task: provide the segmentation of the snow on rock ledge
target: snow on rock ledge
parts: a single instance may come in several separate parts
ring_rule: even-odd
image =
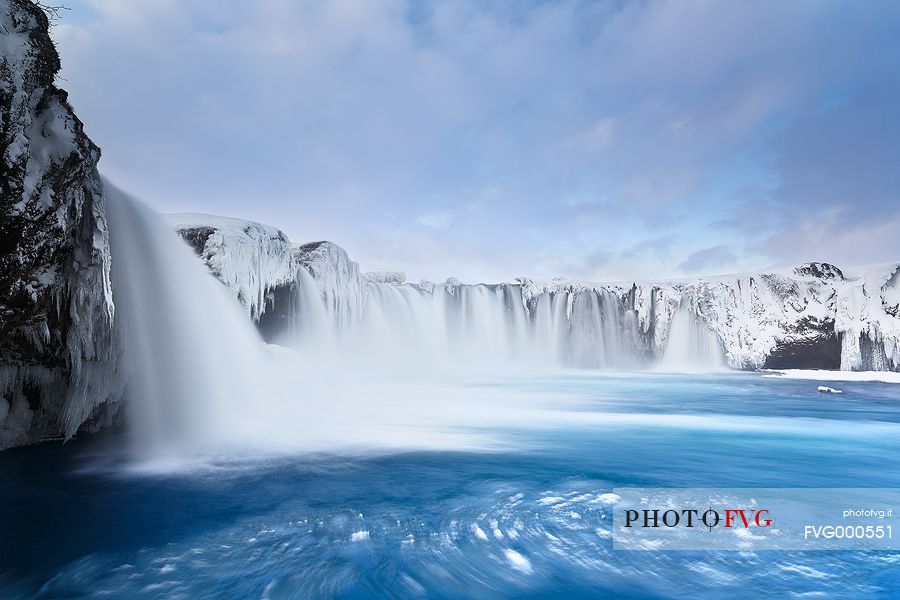
[[[265,309],[267,294],[278,286],[291,283],[295,277],[295,264],[292,254],[291,242],[284,233],[274,227],[249,221],[203,214],[185,214],[165,215],[170,224],[204,261],[214,275],[234,292],[252,320],[258,321]]]

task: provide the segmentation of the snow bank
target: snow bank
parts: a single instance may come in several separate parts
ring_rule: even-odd
[[[786,369],[788,370],[766,372],[762,377],[818,381],[840,381],[863,382],[900,383],[900,373],[896,372],[872,371],[858,371],[854,372],[846,371],[812,370]]]

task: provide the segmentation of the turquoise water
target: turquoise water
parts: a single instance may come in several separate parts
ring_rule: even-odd
[[[64,446],[48,445],[0,453],[0,524],[0,597],[89,598],[368,598],[372,597],[487,598],[575,598],[895,597],[900,586],[900,552],[633,552],[612,550],[611,510],[597,498],[617,486],[664,487],[900,487],[900,385],[836,382],[843,395],[817,394],[817,382],[773,379],[750,373],[711,375],[592,375],[583,372],[550,377],[467,382],[469,388],[545,396],[567,416],[503,429],[493,424],[489,433],[503,443],[473,451],[423,450],[309,454],[235,461],[221,458],[196,470],[140,475],[119,461],[123,433],[83,439]]]

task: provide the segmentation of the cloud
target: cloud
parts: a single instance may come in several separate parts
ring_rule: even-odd
[[[584,131],[577,132],[564,141],[562,147],[567,151],[585,152],[587,153],[605,150],[611,147],[615,139],[615,118],[608,117],[600,119],[594,123],[589,125]]]
[[[643,257],[650,257],[659,260],[667,260],[670,256],[672,247],[678,240],[678,236],[674,234],[645,239],[635,243],[631,246],[622,251],[621,256],[625,260]]]
[[[862,222],[855,221],[840,210],[832,211],[796,223],[793,228],[778,231],[767,237],[763,243],[774,254],[785,257],[787,262],[793,264],[814,261],[823,261],[846,265],[859,265],[883,262],[900,262],[900,215],[878,221],[867,219]]]
[[[521,274],[595,276],[587,255],[598,249],[612,253],[602,270],[638,277],[672,273],[700,250],[727,245],[739,269],[775,264],[831,249],[820,239],[851,239],[846,232],[870,230],[899,218],[900,134],[894,108],[900,101],[900,4],[866,2],[849,11],[839,4],[764,1],[727,6],[712,2],[593,3],[378,0],[286,1],[188,0],[135,3],[124,0],[75,0],[54,32],[62,55],[64,84],[89,133],[103,147],[102,171],[161,210],[224,213],[279,225],[294,241],[328,238],[344,245],[367,270],[403,270],[415,278],[507,279]],[[888,243],[863,254],[877,260],[897,258],[896,246]],[[833,260],[849,260],[861,253],[839,243]],[[795,228],[814,233],[826,221],[828,231],[796,237],[794,249],[788,243]],[[659,251],[629,251],[636,246],[650,247],[659,239]]]
[[[698,250],[689,255],[686,260],[678,265],[678,269],[684,273],[693,274],[702,274],[706,272],[710,269],[728,267],[737,263],[737,258],[726,245],[719,245]]]
[[[453,220],[453,215],[448,211],[442,211],[423,215],[418,218],[418,221],[421,225],[435,229],[445,229],[449,228]]]

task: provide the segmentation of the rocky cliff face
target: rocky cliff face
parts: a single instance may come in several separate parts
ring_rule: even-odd
[[[57,436],[70,437],[83,425],[99,425],[113,416],[117,394],[113,384],[115,363],[109,245],[103,207],[103,187],[96,168],[101,152],[85,134],[67,99],[67,94],[53,84],[61,63],[48,33],[48,18],[40,8],[27,0],[0,0],[0,217],[0,448]]]

